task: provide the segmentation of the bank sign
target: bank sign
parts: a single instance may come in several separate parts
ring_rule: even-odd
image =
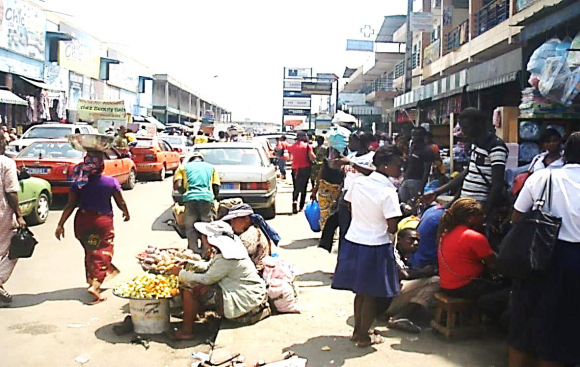
[[[0,47],[27,57],[42,61],[45,61],[46,19],[46,15],[41,9],[24,0],[0,0],[0,11],[2,11],[0,21]]]

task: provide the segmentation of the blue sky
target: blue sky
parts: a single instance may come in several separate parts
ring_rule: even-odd
[[[368,24],[378,32],[384,15],[405,14],[406,0],[268,0],[167,0],[161,1],[133,0],[35,0],[44,8],[73,15],[65,18],[103,41],[114,43],[112,47],[124,52],[151,67],[155,73],[167,73],[189,85],[208,98],[232,111],[234,121],[242,121],[247,118],[256,121],[281,121],[282,105],[282,83],[283,67],[311,67],[316,72],[328,72],[342,75],[346,66],[356,67],[361,65],[370,54],[345,51],[346,38],[364,39],[359,29]]]

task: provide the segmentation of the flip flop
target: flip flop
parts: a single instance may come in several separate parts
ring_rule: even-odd
[[[408,332],[418,334],[420,334],[422,330],[421,328],[408,319],[399,319],[395,320],[389,321],[388,326],[390,328]]]
[[[371,347],[369,346],[381,344],[385,342],[385,340],[381,335],[371,334],[373,335],[369,335],[370,339],[369,341],[361,342],[357,342],[356,345],[357,347],[362,348]]]
[[[99,298],[85,304],[91,306],[96,305],[103,302],[107,300],[107,298],[105,297],[99,297]]]
[[[175,334],[179,331],[177,330],[173,330],[175,331],[169,331],[164,334],[171,340],[174,341],[184,341],[191,340],[195,339],[195,334],[190,335],[192,336],[184,337],[179,337]]]

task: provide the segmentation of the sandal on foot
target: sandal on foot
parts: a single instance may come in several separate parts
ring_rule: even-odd
[[[408,319],[399,319],[395,320],[389,321],[388,326],[390,328],[417,334],[421,333],[421,328]]]
[[[4,302],[5,303],[11,303],[12,301],[12,296],[2,287],[0,287],[0,301]]]

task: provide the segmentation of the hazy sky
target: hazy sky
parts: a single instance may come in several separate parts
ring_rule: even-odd
[[[282,87],[283,67],[311,67],[315,72],[330,72],[341,76],[346,66],[359,67],[370,54],[345,51],[347,38],[364,39],[359,29],[368,24],[378,32],[384,15],[405,14],[406,0],[268,0],[165,0],[161,1],[139,0],[44,0],[36,0],[46,9],[68,13],[74,17],[63,17],[103,41],[114,43],[112,47],[122,51],[151,67],[154,73],[166,73],[189,85],[203,96],[232,111],[234,121],[242,121],[246,118],[256,121],[280,122],[282,113]]]

